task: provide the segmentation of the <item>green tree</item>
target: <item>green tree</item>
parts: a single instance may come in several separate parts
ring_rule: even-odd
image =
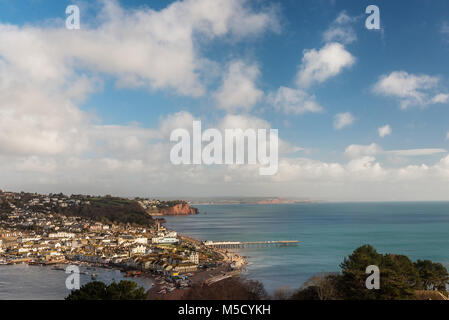
[[[66,298],[66,300],[142,300],[146,299],[147,294],[143,287],[139,287],[135,282],[123,280],[118,283],[114,282],[108,286],[102,282],[96,281],[83,285],[80,289],[72,291]]]
[[[377,299],[378,293],[374,290],[367,290],[365,283],[367,277],[366,268],[370,265],[381,266],[383,256],[377,252],[371,245],[365,245],[358,248],[340,264],[342,271],[342,275],[336,278],[336,285],[340,296],[345,299],[358,300],[362,300]]]
[[[343,299],[360,300],[369,300],[373,299],[390,300],[410,299],[414,297],[414,292],[422,287],[422,282],[420,278],[419,273],[415,266],[409,258],[403,255],[388,254],[384,255],[380,254],[370,245],[364,245],[354,251],[352,255],[345,259],[341,265],[342,271],[342,275],[336,278],[338,293]],[[375,265],[379,267],[380,273],[380,290],[368,290],[365,283],[368,276],[365,271],[369,265]]]
[[[449,275],[447,269],[440,263],[434,263],[429,260],[418,260],[414,264],[419,273],[422,283],[423,289],[428,290],[438,290],[446,293],[446,286],[449,282]]]
[[[409,299],[413,298],[416,290],[421,288],[421,281],[419,274],[412,261],[407,256],[401,255],[387,254],[382,257],[382,262],[379,266],[381,283],[380,290],[375,290],[377,294],[377,299],[388,300]]]
[[[66,298],[66,300],[106,300],[107,296],[107,286],[102,282],[98,281],[94,281],[88,283],[77,290],[72,291]]]
[[[144,300],[147,296],[144,288],[138,286],[135,282],[131,281],[120,281],[119,283],[113,282],[108,288],[108,300]]]
[[[419,299],[419,292],[423,297],[422,290],[437,290],[447,295],[446,286],[449,282],[449,274],[446,268],[440,263],[434,263],[429,260],[419,260],[414,263],[405,255],[387,254],[383,255],[379,253],[370,245],[365,245],[358,248],[340,264],[341,274],[316,275],[311,278],[298,290],[292,295],[292,299],[309,300],[341,299],[352,300],[368,300],[372,299],[389,300]],[[366,280],[368,276],[366,269],[370,264],[378,267],[380,271],[380,288],[370,290],[366,288]]]

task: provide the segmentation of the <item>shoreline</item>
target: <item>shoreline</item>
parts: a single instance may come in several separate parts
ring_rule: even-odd
[[[220,281],[225,277],[237,276],[241,274],[243,268],[247,263],[244,258],[235,253],[228,250],[207,246],[205,242],[186,235],[178,234],[179,242],[197,253],[195,268],[190,269],[186,268],[178,272],[166,271],[171,269],[161,269],[157,266],[138,264],[134,260],[132,264],[124,263],[110,259],[104,259],[97,253],[86,257],[74,254],[70,251],[64,250],[54,257],[47,254],[46,259],[34,253],[30,254],[8,253],[4,251],[0,256],[0,265],[15,265],[22,264],[30,266],[39,266],[65,272],[69,265],[87,268],[79,272],[84,276],[88,276],[92,281],[96,281],[98,276],[94,269],[117,270],[126,278],[139,277],[149,279],[152,283],[148,289],[148,298],[163,299],[177,295],[194,285]],[[158,217],[157,232],[159,232],[159,223],[166,223],[164,217],[178,215],[156,213]],[[69,219],[63,215],[57,216],[61,221]],[[166,234],[178,232],[164,228]],[[134,255],[144,259],[147,253]],[[160,247],[159,242],[152,242],[156,247]],[[95,223],[90,218],[86,223]],[[15,231],[11,231],[12,236],[16,236]],[[174,249],[167,246],[168,251]],[[155,230],[148,233],[155,234]],[[180,263],[175,261],[175,265]],[[118,235],[110,235],[114,237]]]
[[[150,273],[151,278],[154,282],[148,293],[147,300],[180,300],[190,290],[191,286],[200,284],[202,285],[216,282],[229,277],[240,276],[247,261],[241,256],[235,253],[223,249],[208,247],[204,245],[202,241],[186,235],[178,234],[179,238],[184,241],[193,243],[214,252],[222,257],[223,261],[213,268],[187,273],[189,286],[174,286],[170,280],[171,277],[166,275]]]
[[[216,261],[216,267],[210,267],[187,273],[180,274],[179,278],[187,280],[180,284],[173,280],[173,277],[160,271],[143,270],[138,268],[126,267],[109,264],[66,259],[49,263],[38,263],[30,259],[20,259],[20,261],[7,261],[6,266],[25,264],[29,266],[37,266],[51,268],[55,270],[65,271],[66,266],[73,265],[90,269],[94,269],[92,273],[85,271],[80,272],[81,274],[92,277],[96,274],[95,269],[112,270],[116,270],[122,273],[124,278],[130,278],[129,281],[136,277],[149,279],[152,282],[148,289],[148,294],[147,299],[165,299],[163,300],[179,299],[189,290],[192,285],[213,283],[229,277],[239,276],[248,262],[241,256],[234,252],[228,250],[206,246],[202,241],[186,235],[178,234],[179,238],[183,241],[200,247],[204,250],[212,252],[221,257],[221,259]],[[98,281],[95,276],[91,281]]]

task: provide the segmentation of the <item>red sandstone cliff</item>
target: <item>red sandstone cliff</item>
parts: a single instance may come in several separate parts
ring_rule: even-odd
[[[187,203],[179,203],[169,208],[165,208],[160,210],[160,214],[165,215],[192,215],[197,214],[199,213],[197,208],[192,207]]]

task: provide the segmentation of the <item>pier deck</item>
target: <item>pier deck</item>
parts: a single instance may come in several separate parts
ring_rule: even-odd
[[[299,241],[297,240],[278,240],[276,241],[250,241],[246,242],[236,241],[206,241],[203,243],[207,246],[219,248],[238,248],[253,247],[276,246],[289,246],[298,245]]]

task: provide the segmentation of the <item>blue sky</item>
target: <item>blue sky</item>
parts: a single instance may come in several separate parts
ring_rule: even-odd
[[[7,186],[13,188],[35,188],[45,191],[61,188],[76,191],[90,186],[89,192],[126,194],[140,192],[167,195],[196,195],[239,194],[250,187],[254,190],[250,195],[278,195],[278,190],[289,196],[344,200],[368,200],[411,199],[424,193],[418,187],[408,190],[410,183],[441,189],[448,187],[448,178],[434,179],[446,175],[446,151],[449,147],[449,65],[446,60],[449,50],[449,4],[445,1],[341,1],[337,0],[233,1],[226,5],[231,9],[224,33],[220,34],[200,23],[216,24],[215,17],[189,17],[196,2],[152,1],[140,0],[83,2],[38,0],[20,1],[0,0],[0,26],[14,25],[19,31],[15,33],[3,30],[0,36],[22,38],[16,48],[0,48],[0,58],[13,70],[23,68],[13,58],[13,50],[25,57],[33,57],[33,50],[27,54],[27,34],[45,49],[37,53],[52,57],[47,61],[69,61],[70,67],[59,66],[55,85],[35,85],[48,91],[49,100],[57,90],[65,91],[56,82],[61,81],[68,87],[83,77],[89,81],[80,97],[60,97],[72,103],[71,110],[90,123],[87,129],[65,119],[68,126],[87,132],[86,147],[71,157],[82,161],[86,159],[124,161],[142,161],[143,167],[154,166],[154,172],[134,172],[137,176],[157,182],[168,181],[161,191],[155,186],[145,190],[132,187],[113,171],[100,177],[80,180],[63,171],[68,160],[53,150],[42,154],[29,150],[14,151],[12,147],[3,149],[4,161],[37,162],[47,169],[41,172],[5,167]],[[94,141],[89,130],[113,125],[121,128],[113,133],[126,140],[131,134],[127,130],[143,130],[143,135],[156,135],[164,129],[164,121],[183,116],[202,120],[208,126],[218,126],[232,114],[256,122],[262,121],[279,130],[281,141],[304,150],[283,154],[287,168],[273,181],[248,178],[243,182],[233,175],[242,176],[241,172],[223,171],[198,173],[199,186],[187,179],[184,187],[174,191],[172,186],[177,184],[168,170],[166,177],[153,177],[166,164],[136,153],[135,160],[112,148],[99,153],[93,145],[112,144],[110,136],[102,142]],[[113,3],[116,9],[132,18],[124,23],[124,37],[145,36],[146,21],[155,28],[160,21],[155,16],[164,11],[176,11],[182,21],[192,21],[192,37],[182,35],[190,54],[176,56],[176,50],[167,51],[167,67],[141,65],[142,72],[137,71],[132,59],[153,50],[151,42],[141,52],[130,49],[122,56],[77,47],[93,48],[88,37],[100,39],[110,30],[120,30],[121,22],[105,16],[105,3]],[[237,106],[216,97],[225,84],[226,75],[230,75],[232,67],[251,85],[250,91],[234,98],[240,101]],[[273,100],[283,86],[307,97],[294,103],[295,112],[289,112]],[[81,31],[64,30],[66,5],[75,3],[81,8]],[[372,3],[380,8],[381,30],[365,29],[366,7]],[[317,64],[319,68],[336,67],[337,71],[318,80],[306,72]],[[165,72],[175,61],[192,61],[192,69],[183,63],[177,80]],[[319,55],[327,52],[327,48],[342,56],[331,58],[333,66],[320,66]],[[349,114],[351,119],[347,125],[336,129],[335,122],[339,114]],[[52,39],[66,39],[74,54],[65,52],[63,40],[58,45],[45,38],[47,34]],[[301,104],[308,101],[317,104],[321,111],[304,111]],[[189,84],[202,86],[203,92],[187,89],[192,72],[198,79]],[[356,160],[364,158],[362,169],[367,169],[365,180],[359,168],[351,171]],[[393,180],[397,182],[395,195],[381,190]],[[442,191],[434,196],[425,195],[421,199],[448,200]],[[380,138],[378,130],[387,124],[392,133]],[[132,22],[138,12],[148,14],[141,24]],[[325,36],[336,29],[346,32],[344,37]],[[104,188],[91,187],[93,181],[109,181]],[[308,190],[307,185],[323,185],[324,192]],[[60,137],[66,134],[59,128],[45,128]],[[111,51],[123,49],[119,41],[111,45]],[[348,185],[348,192],[335,191],[342,185]],[[283,180],[282,176],[289,176],[288,170],[300,170],[291,173],[292,179]],[[132,84],[120,85],[121,81],[129,81],[128,76],[133,77]],[[368,185],[366,194],[359,191],[360,185]],[[331,169],[332,164],[337,164],[337,179]],[[7,111],[13,106],[5,103],[2,110]],[[410,172],[413,179],[400,180]],[[66,147],[74,142],[57,141]],[[246,8],[243,14],[231,10]],[[229,98],[234,93],[226,91],[224,97]],[[356,152],[350,153],[347,148],[352,145]],[[87,171],[97,167],[90,162]],[[156,141],[163,141],[167,137],[159,136]],[[183,2],[178,12],[173,8]],[[313,56],[306,62],[307,52]],[[27,64],[29,73],[34,66]]]

